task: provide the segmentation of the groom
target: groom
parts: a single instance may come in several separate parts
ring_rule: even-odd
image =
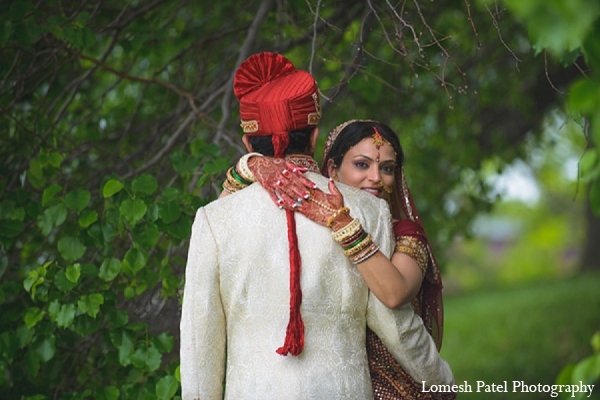
[[[426,380],[428,384],[453,384],[453,377],[448,365],[440,359],[435,345],[410,306],[391,311],[370,294],[366,284],[327,229],[303,217],[277,208],[260,185],[251,186],[199,209],[193,226],[187,265],[181,325],[181,379],[183,400],[222,399],[224,390],[226,399],[373,399],[365,345],[366,323],[385,341],[386,346],[402,353],[419,354],[414,358],[405,360],[407,371],[420,371],[415,380]],[[283,56],[272,53],[259,53],[242,63],[235,75],[234,91],[239,100],[244,142],[248,150],[287,159],[308,169],[306,176],[324,191],[329,181],[319,174],[316,162],[312,158],[318,133],[316,126],[321,114],[316,83],[310,74],[298,70]],[[339,187],[347,205],[388,258],[393,249],[389,210],[385,202],[365,192],[345,187]],[[399,332],[408,332],[411,338],[400,337]]]

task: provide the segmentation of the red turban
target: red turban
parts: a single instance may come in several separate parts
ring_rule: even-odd
[[[264,52],[252,56],[241,64],[234,77],[234,92],[240,103],[241,128],[247,136],[272,136],[275,157],[282,158],[289,144],[289,132],[311,126],[316,126],[321,118],[320,100],[315,80],[310,74],[304,71],[298,71],[290,61],[281,55],[268,52]],[[276,350],[278,354],[285,355],[290,354],[297,356],[303,351],[304,341],[304,324],[302,320],[300,309],[302,294],[300,286],[301,260],[296,233],[294,212],[286,209],[290,265],[290,317],[283,346]]]
[[[240,110],[241,126],[245,134],[249,136],[272,136],[275,157],[282,157],[289,143],[289,132],[295,130],[317,125],[321,116],[320,100],[316,83],[313,77],[307,72],[297,70],[289,60],[279,54],[264,52],[252,56],[241,64],[234,77],[234,92],[240,103]]]

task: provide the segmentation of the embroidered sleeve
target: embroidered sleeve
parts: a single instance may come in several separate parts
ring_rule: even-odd
[[[403,253],[413,258],[423,273],[424,274],[426,273],[427,265],[427,250],[424,244],[414,237],[408,236],[401,236],[397,238],[395,246],[395,251]]]

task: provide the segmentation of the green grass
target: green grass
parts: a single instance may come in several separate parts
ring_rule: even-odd
[[[444,340],[441,355],[451,364],[458,385],[466,381],[473,387],[473,393],[462,393],[458,395],[458,400],[479,399],[550,399],[550,393],[528,393],[512,392],[512,381],[523,381],[528,385],[547,384],[552,385],[563,366],[569,362],[576,362],[591,354],[590,337],[600,329],[600,273],[582,275],[560,281],[543,282],[505,289],[458,295],[447,295],[444,300],[445,310]],[[508,393],[476,393],[477,381],[483,381],[487,384],[508,382]],[[596,384],[591,398],[600,399],[600,384]]]

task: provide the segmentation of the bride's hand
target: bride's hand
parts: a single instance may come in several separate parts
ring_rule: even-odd
[[[278,207],[293,210],[299,205],[299,200],[307,198],[308,190],[314,188],[316,185],[302,174],[307,171],[306,169],[295,165],[284,159],[278,159],[262,156],[253,156],[248,161],[248,167],[261,186],[266,190],[273,201]]]
[[[344,198],[335,185],[334,181],[330,179],[329,184],[330,195],[317,188],[309,190],[310,197],[302,202],[300,207],[295,208],[295,211],[300,213],[309,219],[323,226],[329,227],[335,231],[353,221],[348,212],[340,212],[344,207]]]

